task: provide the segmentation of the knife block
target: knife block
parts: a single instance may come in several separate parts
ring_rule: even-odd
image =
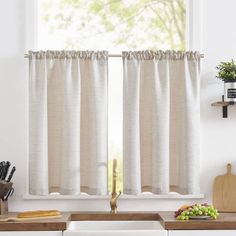
[[[8,201],[3,201],[1,198],[0,203],[0,215],[4,215],[8,213]]]
[[[4,215],[8,213],[8,201],[4,201],[2,200],[12,188],[13,184],[12,182],[8,182],[1,180],[0,183],[0,215]]]
[[[3,199],[4,195],[5,197],[6,195],[12,188],[13,183],[11,182],[7,182],[3,180],[1,180],[0,183],[0,199]]]

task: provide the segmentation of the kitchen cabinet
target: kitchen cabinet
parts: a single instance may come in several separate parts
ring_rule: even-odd
[[[0,234],[0,236],[63,236],[62,231],[1,231]]]
[[[235,236],[236,234],[236,230],[169,230],[168,232],[168,236]]]

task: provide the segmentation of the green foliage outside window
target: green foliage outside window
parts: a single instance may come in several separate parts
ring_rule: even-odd
[[[102,42],[106,41],[104,44],[113,48],[122,50],[133,49],[146,49],[155,50],[164,49],[185,50],[185,41],[186,9],[184,0],[44,0],[43,7],[42,16],[44,20],[46,29],[50,35],[57,34],[63,42],[65,49],[104,49]],[[100,44],[102,48],[98,48]]]

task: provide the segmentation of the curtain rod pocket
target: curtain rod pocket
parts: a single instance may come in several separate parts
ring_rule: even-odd
[[[108,54],[108,57],[122,57],[122,54]],[[26,58],[29,58],[29,54],[24,54],[25,59]],[[204,54],[200,54],[200,57],[203,58],[204,58]]]

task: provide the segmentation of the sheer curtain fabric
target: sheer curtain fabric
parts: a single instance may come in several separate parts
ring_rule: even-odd
[[[195,194],[199,193],[199,166],[200,150],[199,146],[200,114],[199,88],[200,82],[200,78],[199,74],[200,68],[200,54],[197,52],[191,52],[159,51],[155,52],[147,51],[141,51],[137,52],[123,52],[124,78],[123,111],[123,147],[124,169],[124,193],[129,194],[138,194],[145,191],[151,192],[157,194],[166,194],[173,191],[183,194]]]
[[[77,51],[48,51],[46,52],[29,52],[29,190],[30,194],[42,195],[46,195],[52,192],[58,192],[66,195],[84,192],[91,194],[107,194],[107,61],[108,55],[106,51],[99,52]]]

